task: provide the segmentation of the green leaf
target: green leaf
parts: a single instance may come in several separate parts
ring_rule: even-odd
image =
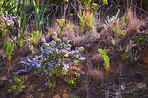
[[[42,24],[44,15],[46,10],[47,10],[48,4],[49,6],[49,2],[48,0],[45,6],[43,10],[42,8],[43,11],[41,17],[40,24],[39,22],[40,25],[39,26]],[[43,5],[43,4],[42,3],[42,5]]]
[[[119,28],[113,28],[113,31],[119,34],[121,33],[119,32],[121,32]]]
[[[103,3],[108,5],[108,0],[102,0],[102,4]]]
[[[64,0],[64,2],[68,2],[68,0]]]
[[[109,65],[110,59],[107,55],[107,51],[104,49],[105,50],[99,49],[98,50],[103,57],[103,58],[105,62],[105,67],[108,68],[109,68]]]
[[[124,30],[123,32],[122,30],[122,35],[125,36],[126,34],[126,30]]]
[[[33,45],[29,45],[29,48],[31,51],[34,50],[34,46]]]
[[[122,16],[121,20],[122,18],[122,23],[124,26],[125,22],[125,16]]]
[[[65,19],[57,19],[57,23],[60,24],[64,23],[65,21]]]
[[[9,40],[6,41],[8,42],[4,42],[4,50],[5,56],[7,59],[10,55],[11,56],[12,53],[14,49],[14,44],[9,43]]]
[[[64,26],[59,26],[61,30],[61,32],[64,32],[65,26],[63,25]]]
[[[94,3],[92,3],[92,8],[99,8],[98,4]]]
[[[130,53],[130,52],[127,48],[125,51],[126,56],[127,55],[131,54]]]
[[[12,84],[12,80],[8,80],[11,82]]]
[[[22,47],[24,42],[22,38],[19,40],[20,47],[21,46]]]
[[[102,49],[98,49],[99,52],[102,53]]]
[[[123,54],[120,56],[125,59],[127,57]]]
[[[112,44],[115,45],[116,43],[116,41],[114,40],[112,40]]]

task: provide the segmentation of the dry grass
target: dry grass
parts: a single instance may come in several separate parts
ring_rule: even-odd
[[[79,87],[75,89],[74,90],[74,94],[81,96],[79,97],[88,98],[92,98],[98,96],[96,95],[103,97],[101,98],[105,98],[105,95],[101,92],[103,88],[104,89],[108,87],[106,86],[110,83],[119,87],[117,90],[120,90],[121,86],[120,83],[115,83],[115,81],[119,81],[120,75],[122,71],[125,71],[125,65],[129,64],[129,63],[122,60],[121,55],[122,54],[123,54],[125,49],[127,48],[130,50],[134,48],[135,47],[131,40],[134,34],[140,32],[140,27],[144,25],[147,26],[145,22],[143,25],[143,20],[139,19],[136,13],[136,9],[133,10],[132,5],[128,6],[125,13],[119,13],[124,15],[125,17],[125,24],[123,25],[119,16],[118,17],[114,23],[110,25],[103,25],[99,32],[98,33],[98,28],[97,26],[104,23],[100,21],[100,18],[93,17],[93,15],[89,12],[84,15],[84,21],[86,21],[85,26],[85,27],[87,27],[82,29],[77,23],[72,22],[72,21],[67,19],[65,23],[66,30],[65,28],[64,32],[63,37],[69,37],[69,38],[73,43],[71,44],[75,47],[78,47],[83,46],[85,49],[84,53],[81,55],[85,56],[86,60],[81,64],[74,65],[75,67],[79,67],[80,71],[84,70],[83,71],[80,76],[79,79],[83,79],[80,83]],[[52,39],[53,32],[55,32],[59,35],[57,36],[60,37],[61,33],[59,26],[56,22],[56,18],[55,18],[51,21],[55,21],[54,22],[51,27],[47,27],[49,32],[43,32],[47,34],[45,35],[44,35],[40,38],[45,38],[47,42],[51,41]],[[107,50],[108,50],[108,54],[111,59],[110,66],[110,70],[105,70],[103,63],[104,63],[102,56],[97,52],[98,48],[103,48]],[[113,28],[118,28],[121,30],[126,30],[128,34],[124,37],[118,36],[117,37],[113,31]],[[26,29],[30,29],[30,32],[29,30],[25,32],[25,36],[27,39],[27,36],[33,32],[33,30],[26,26]],[[146,53],[142,55],[143,62],[147,64],[147,58]],[[114,39],[115,39],[117,44],[115,46],[110,42]],[[75,74],[76,70],[72,65],[74,71],[70,70],[72,75],[73,74]],[[76,78],[71,75],[68,77]],[[65,81],[63,79],[63,85]],[[91,14],[90,18],[89,14]],[[101,41],[98,40],[100,39]],[[60,81],[59,84],[60,86]],[[122,92],[117,92],[120,93]]]

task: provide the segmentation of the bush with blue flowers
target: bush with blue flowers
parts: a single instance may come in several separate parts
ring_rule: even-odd
[[[85,58],[79,53],[84,50],[83,47],[76,47],[76,49],[74,50],[71,49],[72,45],[68,43],[71,41],[67,39],[69,38],[62,38],[64,39],[57,38],[57,34],[55,33],[51,42],[47,43],[45,39],[43,41],[42,39],[41,53],[40,55],[36,55],[32,58],[29,58],[25,61],[21,61],[22,64],[25,65],[25,70],[19,70],[18,73],[23,72],[32,71],[30,72],[35,71],[40,74],[50,76],[56,73],[57,72],[62,72],[62,73],[66,71],[73,63],[79,61],[83,61]]]

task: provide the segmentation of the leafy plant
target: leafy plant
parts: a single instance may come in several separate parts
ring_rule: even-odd
[[[15,15],[15,9],[16,7],[15,0],[9,0],[11,1],[5,0],[1,0],[0,3],[0,11],[6,12],[6,11],[10,14]]]
[[[56,80],[54,76],[52,74],[51,79],[48,79],[48,83],[50,87],[52,90],[53,92],[56,85]]]
[[[29,48],[33,55],[35,53],[34,50],[34,46],[33,45],[29,45]]]
[[[41,54],[36,55],[31,59],[28,58],[26,61],[21,61],[22,64],[26,66],[24,71],[26,72],[29,71],[34,71],[39,74],[42,75],[44,75],[48,77],[56,75],[63,75],[67,69],[71,66],[73,62],[82,61],[84,61],[85,58],[80,55],[80,52],[84,50],[82,47],[77,47],[76,50],[71,50],[71,46],[72,47],[69,43],[69,40],[66,38],[62,38],[64,39],[57,38],[57,34],[55,32],[53,38],[53,39],[55,39],[48,43],[46,43],[46,40],[43,40],[41,48]],[[17,72],[19,73],[22,71],[20,70]]]
[[[23,38],[22,37],[19,41],[20,47],[22,47],[24,42]]]
[[[87,10],[82,11],[81,7],[82,8],[81,4],[79,7],[79,11],[78,15],[80,19],[79,21],[80,25],[80,27],[82,30],[85,26],[86,31],[87,30],[93,29],[92,28],[94,24],[93,25],[93,20],[95,12],[95,8],[98,8],[99,7],[98,4],[94,3],[91,4],[93,5],[90,4],[91,0],[81,0],[82,3],[84,3],[84,7],[85,6]]]
[[[103,3],[108,5],[108,0],[102,0],[102,4]]]
[[[37,92],[37,97],[39,98],[40,96],[40,92],[43,90],[44,86],[40,87],[42,88],[38,88],[36,94]]]
[[[121,21],[122,19],[122,23],[124,26],[125,22],[125,16],[122,16]]]
[[[123,38],[126,34],[126,30],[121,31],[119,28],[113,28],[113,31],[119,34],[122,34]]]
[[[124,54],[121,55],[123,59],[129,58],[127,57],[129,56],[131,52],[127,49],[126,49]]]
[[[52,73],[55,72],[60,71],[66,69],[70,66],[73,61],[77,60],[78,57],[80,61],[81,60],[85,59],[83,58],[78,56],[81,56],[79,55],[79,51],[83,51],[83,48],[77,48],[77,50],[71,50],[71,46],[72,45],[68,44],[68,40],[66,39],[60,40],[62,39],[57,38],[57,35],[53,36],[54,40],[53,40],[49,43],[47,43],[43,42],[43,45],[41,47],[42,54],[38,57],[36,57],[32,60],[29,59],[29,60],[25,62],[21,62],[26,65],[27,65],[29,69],[39,69],[37,70],[41,69],[40,72],[41,70],[48,75],[51,75],[51,71]],[[67,63],[65,61],[66,59]]]
[[[11,60],[11,55],[14,49],[14,44],[11,44],[8,39],[7,42],[4,42],[4,49],[5,57],[9,59],[7,60]]]
[[[36,46],[39,41],[41,36],[42,36],[42,32],[39,32],[39,30],[36,31],[33,31],[35,32],[31,34],[31,37],[28,37],[28,41],[31,42],[29,41],[33,41],[33,42]]]
[[[41,96],[40,95],[40,91],[43,89],[38,89],[36,93],[37,93],[37,97]]]
[[[110,59],[107,55],[107,51],[104,49],[98,49],[98,50],[103,57],[105,64],[104,64],[106,68],[109,68],[110,66],[109,67]]]
[[[81,97],[77,96],[70,95],[70,98],[79,98]]]
[[[78,82],[79,81],[70,79],[66,81],[68,82],[66,83],[73,85],[74,89],[75,88],[78,86]]]
[[[92,8],[99,8],[98,4],[94,3],[92,3]]]
[[[64,2],[68,2],[68,0],[63,0]]]
[[[113,31],[119,34],[120,34],[121,30],[118,28],[113,28]]]
[[[124,32],[123,30],[121,34],[124,36],[126,35],[126,30],[124,30]]]
[[[116,41],[114,40],[112,40],[112,44],[115,45],[116,43]]]
[[[137,42],[135,43],[146,42],[148,43],[148,38],[146,33],[144,32],[140,35],[138,35],[134,36],[134,40]]]
[[[119,8],[116,15],[111,17],[107,16],[106,22],[108,25],[112,25],[116,20],[117,19],[120,12],[120,10]]]
[[[57,23],[58,23],[61,31],[61,35],[59,36],[62,36],[64,32],[65,28],[64,22],[65,24],[65,19],[57,19]]]
[[[21,82],[23,79],[18,77],[14,76],[14,82],[11,80],[9,80],[11,84],[14,84],[10,87],[11,88],[7,90],[10,92],[15,92],[16,94],[20,92],[20,90],[21,92],[23,88],[25,88],[24,84],[23,86]]]

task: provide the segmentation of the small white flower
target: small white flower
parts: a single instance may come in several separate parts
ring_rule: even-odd
[[[45,43],[46,43],[46,39],[45,38],[41,38],[41,41]]]
[[[80,60],[85,60],[85,57],[81,57],[81,58],[78,59]]]
[[[67,53],[63,56],[68,57],[68,53]]]
[[[51,37],[56,38],[57,38],[57,33],[56,32],[52,32],[54,33],[54,36]]]

